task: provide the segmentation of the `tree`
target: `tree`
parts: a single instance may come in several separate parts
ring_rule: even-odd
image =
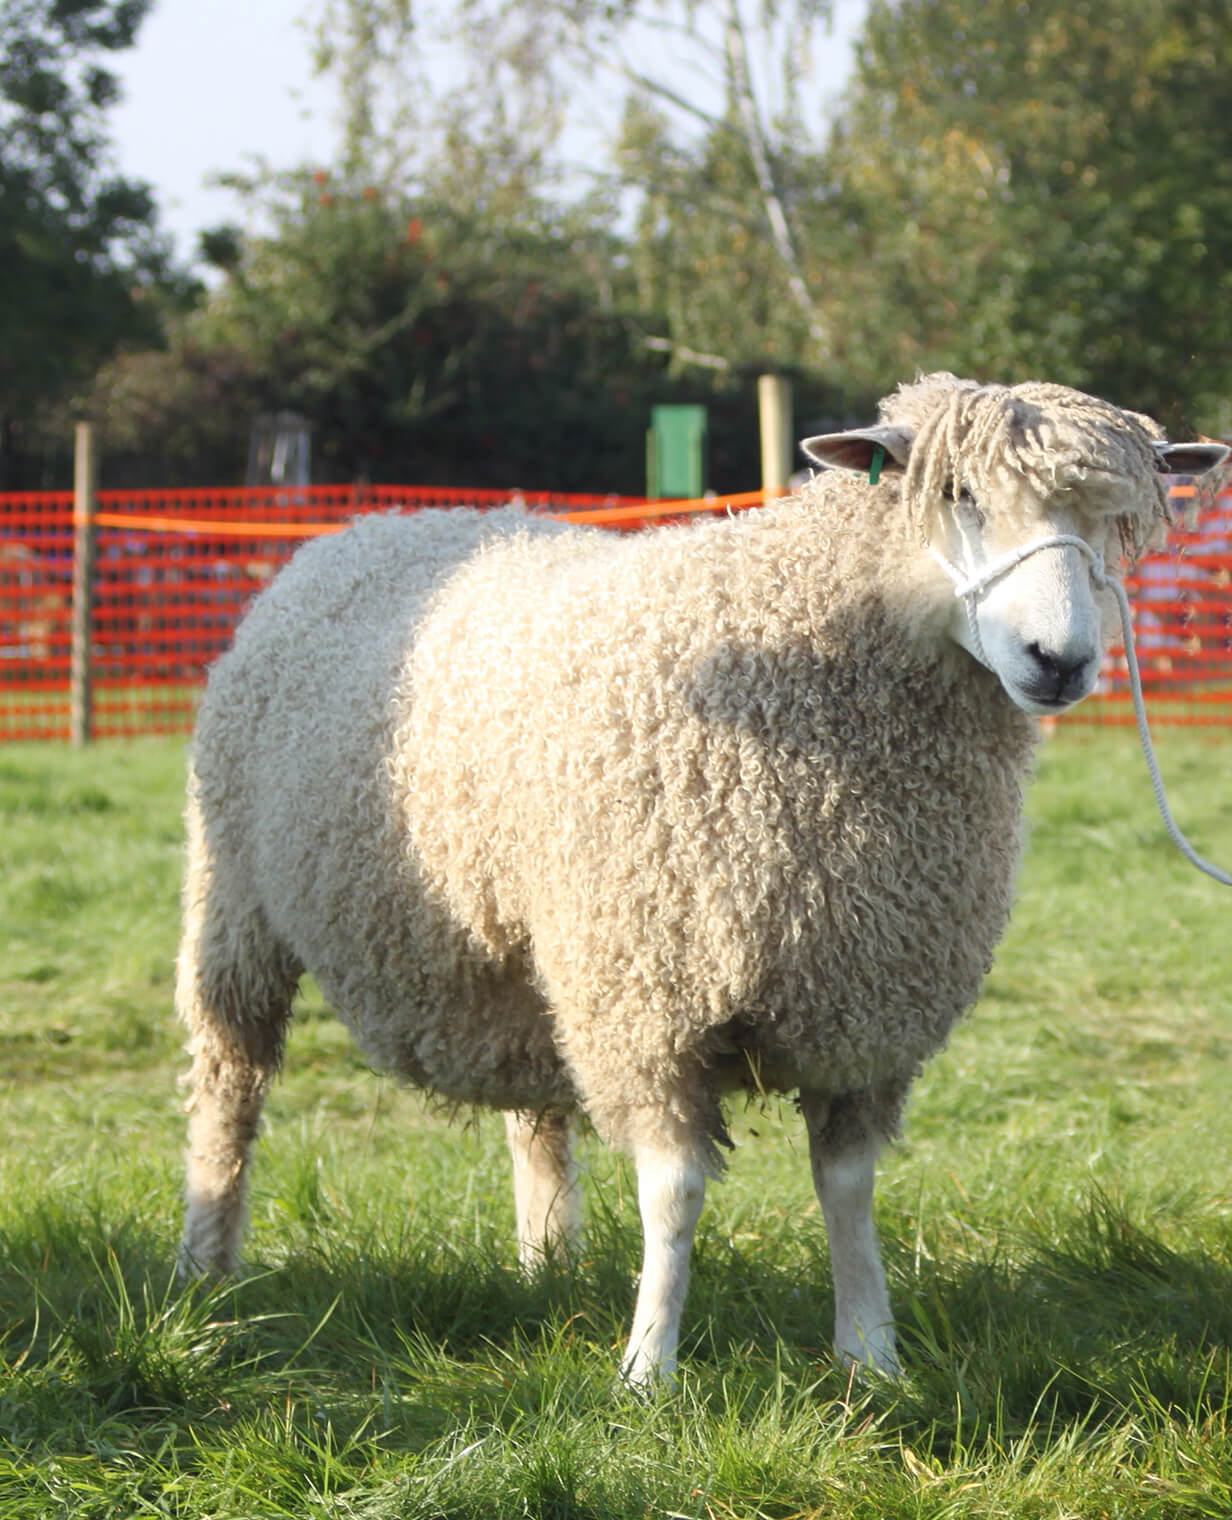
[[[411,0],[322,0],[315,24],[315,65],[318,72],[334,74],[339,88],[342,148],[339,168],[349,177],[371,175],[390,123],[378,121],[378,102],[407,81],[400,77],[411,58],[414,27]],[[405,106],[395,110],[393,121],[397,123]]]
[[[648,336],[647,343],[667,350],[679,372],[698,365],[731,376],[761,369],[825,369],[834,345],[824,293],[824,249],[811,234],[812,217],[799,188],[807,181],[806,154],[799,148],[777,159],[775,203],[793,227],[791,257],[781,257],[771,244],[752,159],[740,131],[722,120],[696,141],[680,141],[664,111],[649,98],[631,99],[625,111],[618,161],[626,184],[638,186],[630,251],[643,310],[657,312],[663,336]]]
[[[49,408],[123,342],[156,339],[158,289],[177,289],[169,273],[167,247],[156,231],[154,206],[148,188],[108,172],[105,130],[106,109],[117,97],[116,79],[99,60],[132,44],[149,0],[4,0],[0,5],[0,269],[0,480],[11,486],[21,483],[23,470],[33,468],[31,432]]]
[[[492,212],[542,193],[552,178],[545,157],[562,124],[557,100],[541,87],[546,70],[507,39],[497,46],[490,31],[469,50],[459,45],[459,14],[448,4],[436,12],[428,0],[316,0],[310,8],[316,71],[332,76],[339,92],[341,148],[333,174],[352,188],[375,183],[388,190],[465,198],[471,210]],[[459,82],[458,67],[471,69],[464,82]]]
[[[295,410],[313,423],[316,478],[635,493],[644,487],[644,435],[652,401],[710,400],[708,389],[669,379],[664,356],[641,342],[647,323],[634,309],[632,282],[615,241],[589,211],[560,211],[543,202],[523,202],[517,219],[481,216],[468,205],[347,184],[319,171],[284,175],[254,187],[270,229],[240,240],[216,239],[228,273],[200,309],[173,324],[168,352],[120,356],[101,375],[93,400],[107,430],[110,477],[144,478],[153,461],[173,460],[179,479],[239,480],[252,417],[263,411]],[[735,489],[756,480],[756,422],[750,398],[735,395],[718,401],[714,469],[723,484]]]
[[[252,414],[292,407],[314,421],[317,476],[638,491],[644,482],[644,433],[653,401],[704,401],[712,408],[711,476],[728,490],[756,482],[757,437],[749,373],[768,364],[788,369],[817,354],[816,248],[802,248],[797,213],[814,202],[791,97],[802,49],[788,34],[793,19],[809,26],[823,14],[822,0],[796,0],[746,16],[729,0],[717,32],[701,12],[645,0],[637,6],[478,0],[459,9],[484,85],[435,94],[427,85],[424,8],[404,0],[325,0],[318,14],[321,66],[338,74],[342,98],[343,150],[331,173],[267,175],[245,187],[273,233],[237,237],[231,228],[210,235],[208,254],[226,276],[200,312],[174,325],[170,355],[128,356],[109,367],[95,395],[108,420],[110,469],[144,477],[135,448],[167,450],[198,479],[236,479]],[[624,27],[652,22],[717,68],[716,96],[681,113],[668,80],[623,62],[622,84],[633,92],[611,172],[565,199],[552,147],[562,121],[561,76],[612,64]],[[770,111],[752,41],[771,32],[783,79],[780,108]],[[640,206],[633,243],[624,231],[631,191]],[[135,451],[125,463],[114,456],[117,443]]]
[[[1128,0],[1116,7],[1090,0],[900,0],[874,0],[831,164],[850,248],[854,347],[873,357],[898,349],[898,368],[941,364],[1011,380],[1034,374],[1077,385],[1158,415],[1174,427],[1226,428],[1232,380],[1232,34],[1226,0]]]
[[[321,19],[322,63],[338,72],[350,120],[360,119],[389,63],[388,37],[398,34],[413,103],[385,110],[386,133],[369,132],[371,164],[400,164],[408,180],[435,192],[481,196],[489,212],[503,187],[514,197],[556,189],[571,178],[566,128],[600,89],[627,103],[623,125],[605,170],[591,169],[587,181],[636,217],[644,294],[652,295],[666,318],[666,330],[647,335],[655,348],[665,347],[677,370],[699,362],[717,371],[792,361],[803,354],[822,362],[832,342],[797,206],[802,166],[819,140],[800,87],[830,11],[830,0],[725,0],[717,9],[682,0],[463,0],[444,15],[420,4],[410,30],[408,0],[330,0]],[[469,69],[460,87],[435,91],[422,61],[445,40]],[[733,310],[729,273],[744,311]]]

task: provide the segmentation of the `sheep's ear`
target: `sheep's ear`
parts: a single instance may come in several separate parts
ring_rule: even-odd
[[[862,475],[896,472],[900,473],[906,468],[913,436],[898,427],[876,426],[864,429],[821,435],[803,440],[800,446],[805,454],[817,464]]]
[[[1161,473],[1180,475],[1199,475],[1220,464],[1226,459],[1230,451],[1228,446],[1219,443],[1196,442],[1172,444],[1155,443],[1157,459],[1156,466]]]

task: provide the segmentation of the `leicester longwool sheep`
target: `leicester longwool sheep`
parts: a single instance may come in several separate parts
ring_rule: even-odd
[[[1162,517],[1161,469],[1203,470],[1221,451],[1163,444],[1149,420],[1056,385],[984,386],[938,374],[888,397],[878,426],[806,442],[823,471],[795,497],[747,514],[625,537],[497,511],[374,517],[303,549],[256,602],[210,679],[197,726],[188,802],[189,851],[177,996],[193,1054],[184,1269],[227,1272],[237,1263],[248,1157],[300,974],[311,971],[372,1064],[451,1098],[506,1110],[521,1256],[530,1265],[579,1226],[569,1118],[576,1109],[635,1160],[646,1253],[624,1371],[636,1383],[673,1369],[694,1225],[725,1141],[722,1094],[739,1088],[798,1091],[831,1248],[839,1356],[891,1372],[896,1365],[890,1306],[870,1218],[875,1152],[895,1130],[910,1083],[976,996],[1009,912],[1035,714],[1060,712],[1093,689],[1108,611],[1090,568],[1140,552]]]

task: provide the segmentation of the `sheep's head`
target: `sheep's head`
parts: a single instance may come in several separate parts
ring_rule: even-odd
[[[1142,555],[1166,521],[1165,474],[1200,474],[1223,460],[1229,450],[1218,444],[1168,444],[1152,420],[1062,386],[1037,383],[992,387],[938,373],[903,388],[880,403],[880,422],[873,427],[807,439],[801,447],[817,463],[858,473],[899,491],[922,548],[937,565],[938,593],[951,595],[950,636],[995,673],[1011,700],[1035,716],[1063,711],[1093,691],[1112,618],[1108,594],[1096,591],[1102,568],[1113,575]]]

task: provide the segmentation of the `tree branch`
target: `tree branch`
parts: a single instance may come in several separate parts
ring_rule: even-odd
[[[789,290],[808,322],[810,334],[820,350],[818,358],[828,357],[831,346],[828,332],[820,320],[804,279],[803,269],[775,178],[772,161],[758,109],[748,62],[747,42],[737,0],[727,0],[726,35],[731,81],[773,242],[787,275]]]
[[[657,352],[666,352],[681,362],[725,372],[731,368],[731,361],[724,356],[704,353],[677,344],[668,338],[653,336],[644,336],[642,340],[643,346]]]

